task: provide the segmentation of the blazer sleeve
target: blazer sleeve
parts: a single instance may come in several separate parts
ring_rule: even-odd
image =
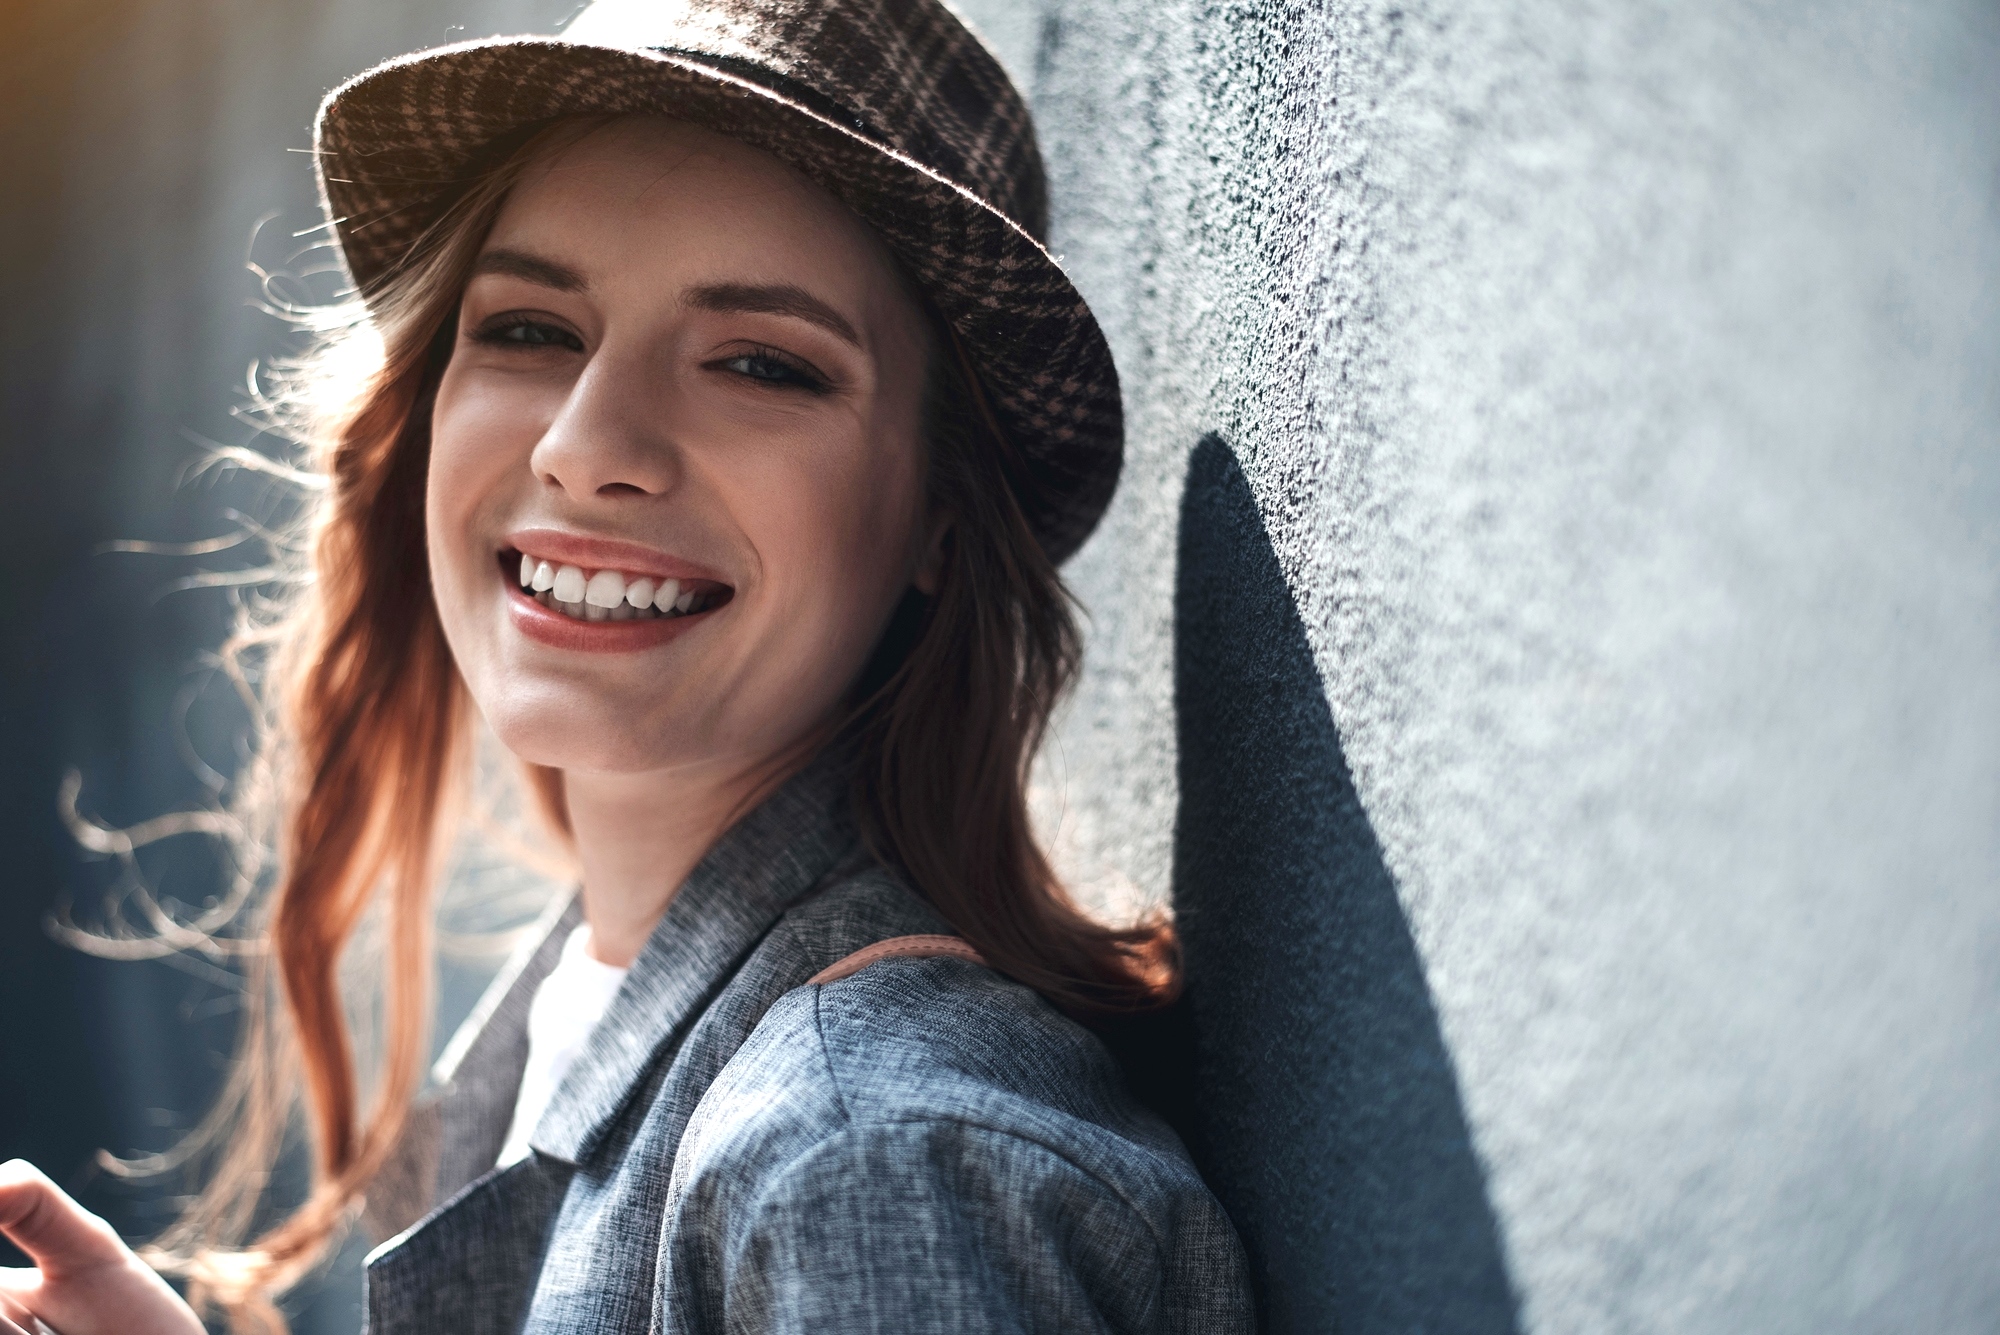
[[[722,1250],[722,1326],[739,1335],[984,1335],[988,1332],[1158,1332],[1248,1330],[1247,1314],[1230,1312],[1241,1279],[1220,1275],[1204,1286],[1201,1259],[1216,1252],[1211,1239],[1162,1237],[1205,1222],[1151,1219],[1116,1188],[1051,1148],[1009,1131],[951,1121],[909,1121],[842,1128],[764,1182]]]

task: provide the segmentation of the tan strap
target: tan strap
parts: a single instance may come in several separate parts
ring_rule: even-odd
[[[940,934],[900,936],[883,940],[854,952],[821,971],[808,980],[808,985],[820,985],[843,979],[883,959],[895,958],[953,957],[984,966],[987,962],[972,946],[959,937]]]

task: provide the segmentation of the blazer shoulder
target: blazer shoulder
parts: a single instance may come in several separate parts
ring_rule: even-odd
[[[1026,988],[959,958],[887,959],[832,984],[799,986],[782,996],[706,1093],[688,1126],[676,1161],[661,1252],[663,1291],[722,1325],[730,1302],[818,1312],[826,1321],[770,1328],[862,1328],[818,1307],[853,1300],[887,1304],[865,1328],[931,1330],[934,1317],[959,1330],[985,1309],[946,1293],[989,1294],[995,1275],[1036,1273],[1032,1310],[1075,1310],[1078,1329],[1097,1324],[1093,1311],[1120,1316],[1111,1324],[1174,1331],[1248,1330],[1242,1254],[1227,1220],[1170,1129],[1132,1099],[1114,1060],[1097,1039]],[[902,1260],[917,1251],[934,1263],[919,1273]],[[789,1287],[776,1282],[795,1271],[813,1281]]]
[[[839,1134],[870,1126],[959,1125],[1034,1141],[1095,1175],[1148,1180],[1151,1190],[1178,1190],[1200,1180],[1173,1130],[1131,1096],[1120,1067],[1098,1038],[1025,987],[981,966],[953,958],[885,959],[835,983],[794,987],[773,1005],[705,1094],[688,1125],[676,1177],[721,1169],[753,1178]]]

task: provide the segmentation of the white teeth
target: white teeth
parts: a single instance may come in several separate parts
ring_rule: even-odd
[[[624,577],[619,571],[606,569],[598,571],[589,577],[583,600],[592,607],[607,609],[617,606],[624,602],[626,590]]]
[[[593,622],[691,614],[698,607],[704,610],[715,600],[676,579],[657,580],[652,576],[627,577],[622,571],[606,569],[589,572],[575,565],[557,564],[522,554],[520,568],[521,585],[536,601],[577,619]]]

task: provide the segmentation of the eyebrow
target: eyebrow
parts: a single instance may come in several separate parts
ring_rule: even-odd
[[[474,264],[474,276],[489,274],[509,276],[559,291],[572,293],[585,291],[589,285],[581,272],[568,266],[521,251],[498,249],[484,252]]]
[[[816,325],[860,349],[863,344],[853,325],[831,306],[802,288],[791,284],[763,285],[724,283],[699,286],[689,292],[687,302],[697,309],[718,313],[756,313],[785,315]]]
[[[799,319],[822,328],[859,349],[863,344],[853,325],[830,305],[798,285],[723,283],[697,286],[689,291],[686,301],[694,308],[714,313],[743,313],[776,314]],[[587,291],[589,284],[580,270],[521,250],[497,249],[482,253],[473,267],[474,276],[490,274],[508,276],[566,293]]]

